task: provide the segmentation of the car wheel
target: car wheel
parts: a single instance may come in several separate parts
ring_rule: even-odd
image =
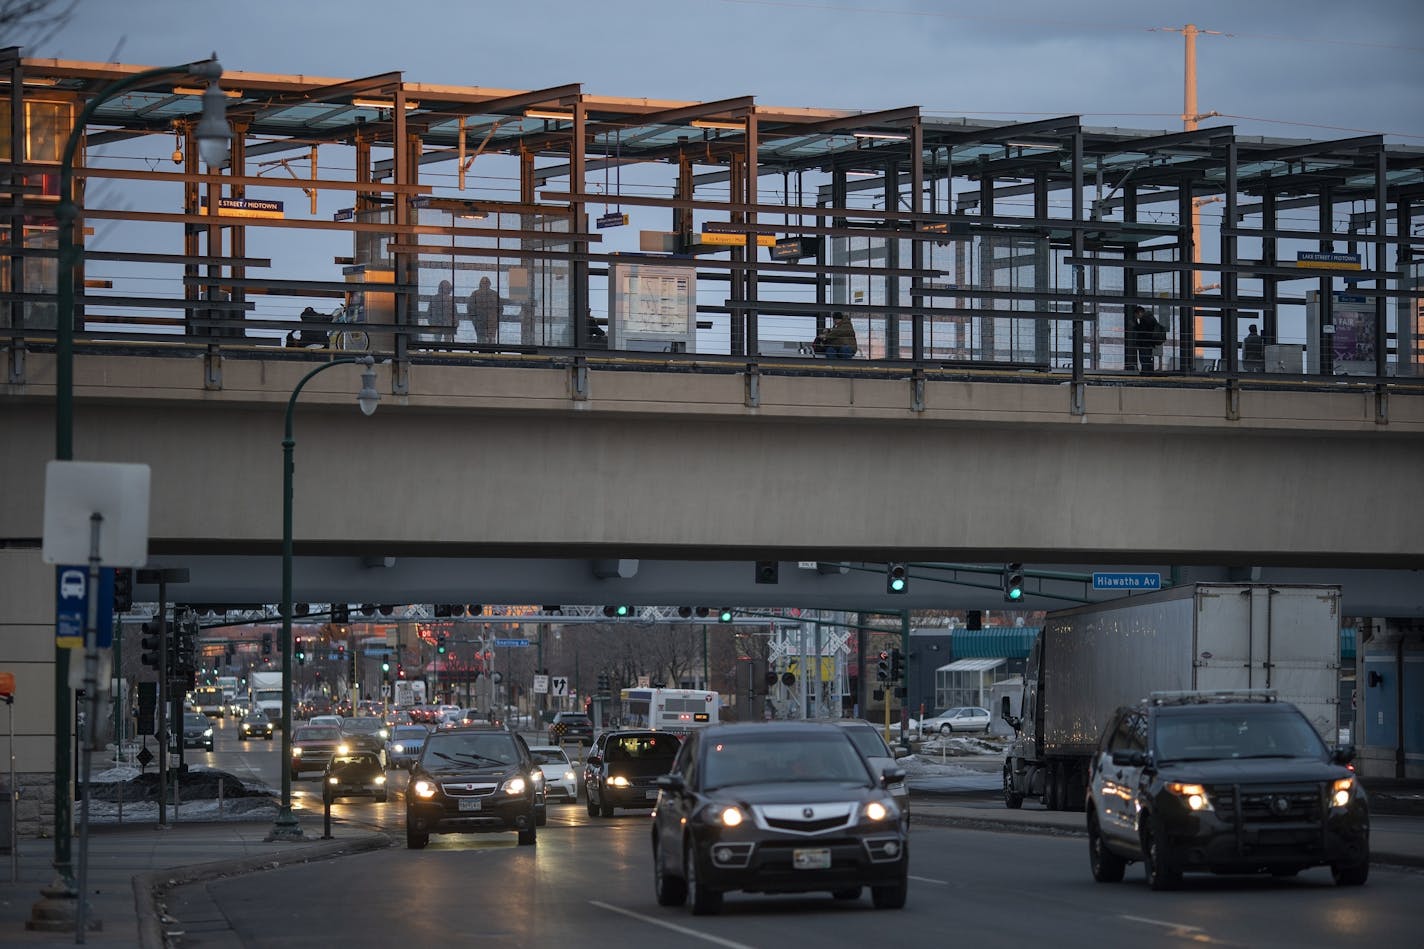
[[[872,902],[876,909],[900,909],[904,907],[907,899],[908,891],[908,879],[902,875],[900,880],[894,884],[871,887]]]
[[[382,792],[375,797],[375,802],[383,804],[388,802],[388,792]]]
[[[1025,797],[1020,793],[1016,793],[1013,789],[1013,777],[1010,764],[1006,760],[1003,771],[1003,793],[1005,804],[1008,809],[1020,809]]]
[[[1094,880],[1101,883],[1118,883],[1124,878],[1126,860],[1108,850],[1102,838],[1096,812],[1090,811],[1087,820],[1090,866]]]
[[[599,810],[594,801],[591,794],[586,792],[586,804],[588,816],[593,817],[599,816]]]
[[[952,735],[953,729],[950,724],[946,723],[941,725],[939,729],[940,734],[945,736]]]
[[[832,895],[834,899],[844,901],[852,901],[860,898],[862,891],[862,886],[854,886],[832,891]]]
[[[407,828],[406,837],[408,849],[416,850],[425,848],[429,841],[429,835],[426,833],[418,833]]]
[[[603,818],[613,818],[615,809],[613,805],[605,800],[601,800],[599,807],[599,815]]]
[[[666,854],[664,854],[659,843],[654,841],[654,884],[657,901],[660,906],[682,906],[686,900],[687,892],[686,882],[681,878],[667,873],[665,867]]]
[[[531,825],[529,828],[518,830],[518,845],[523,846],[532,846],[537,844],[537,827]]]
[[[1332,878],[1337,886],[1359,886],[1366,883],[1369,873],[1369,863],[1368,844],[1365,853],[1358,862],[1349,864],[1337,863],[1331,865]]]
[[[300,773],[296,771],[290,771],[290,780],[294,782],[299,780]]]
[[[702,885],[697,874],[697,858],[695,844],[689,839],[684,845],[684,880],[693,915],[716,915],[720,913],[723,903],[723,894]]]
[[[1142,846],[1144,857],[1144,866],[1148,884],[1155,891],[1162,891],[1174,889],[1181,883],[1181,871],[1174,866],[1164,832],[1152,818],[1144,822],[1142,833],[1143,837]]]

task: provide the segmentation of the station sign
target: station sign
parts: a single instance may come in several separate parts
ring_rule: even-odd
[[[754,244],[760,247],[774,247],[776,243],[774,235],[766,234],[753,235],[749,234],[712,232],[702,231],[699,236],[699,242],[706,245],[725,246],[748,246]]]
[[[777,240],[771,248],[771,258],[777,260],[791,260],[817,256],[820,248],[821,242],[819,237],[800,237]]]
[[[1161,573],[1103,572],[1095,572],[1092,576],[1094,590],[1139,590],[1148,591],[1161,589]]]
[[[1297,268],[1318,268],[1360,270],[1362,266],[1362,256],[1358,253],[1342,253],[1298,251],[1296,264]]]
[[[276,219],[285,219],[284,202],[278,200],[242,198],[230,198],[218,197],[217,212],[218,216]]]
[[[114,587],[114,568],[100,568],[97,589],[90,587],[88,566],[80,565],[61,565],[56,567],[56,647],[76,649],[84,647],[84,630],[87,619],[89,599],[97,596],[96,645],[99,649],[112,647]]]
[[[628,213],[610,212],[601,216],[596,219],[596,226],[601,229],[610,227],[623,226],[629,224],[630,219]]]

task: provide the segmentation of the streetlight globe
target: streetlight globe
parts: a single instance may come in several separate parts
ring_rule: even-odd
[[[361,388],[358,393],[357,399],[361,412],[368,417],[374,414],[380,399],[379,394],[375,387],[376,372],[369,368],[361,374]]]
[[[215,80],[209,83],[202,97],[202,115],[195,131],[201,157],[210,169],[222,167],[227,161],[231,133],[226,118],[226,98]]]

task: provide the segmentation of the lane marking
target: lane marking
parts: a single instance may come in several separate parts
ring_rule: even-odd
[[[908,879],[934,884],[943,885],[948,885],[948,881],[914,875],[907,875]]]
[[[1126,920],[1162,927],[1184,932],[1204,932],[1203,928],[1179,923],[1123,914],[1119,914],[1119,918]]]
[[[752,946],[719,937],[661,919],[643,914],[597,900],[589,900],[591,905],[688,936],[698,938],[731,949],[755,949]]]

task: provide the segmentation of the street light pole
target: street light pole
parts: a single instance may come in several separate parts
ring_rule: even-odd
[[[223,73],[215,55],[204,61],[145,70],[103,87],[81,110],[68,137],[60,162],[58,204],[56,208],[57,237],[56,336],[55,351],[56,461],[73,461],[73,379],[74,273],[83,251],[74,243],[74,225],[79,213],[73,199],[73,164],[88,123],[101,104],[126,91],[162,77],[178,74],[210,80],[203,97],[203,109],[197,132],[202,155],[210,168],[221,166],[226,159],[230,132],[225,116],[226,100],[216,83]],[[56,647],[54,670],[54,747],[55,769],[54,849],[55,880],[42,891],[45,898],[35,905],[26,926],[35,930],[67,931],[75,929],[76,919],[68,904],[77,896],[72,864],[72,811],[70,755],[69,649]]]
[[[374,358],[369,355],[362,357],[348,357],[335,359],[310,371],[298,382],[290,396],[286,412],[283,443],[283,511],[281,633],[282,667],[282,716],[281,805],[268,839],[302,839],[301,827],[291,809],[292,699],[291,677],[293,592],[292,587],[293,547],[293,493],[294,453],[293,417],[298,396],[307,382],[320,373],[339,365],[360,364],[367,368],[362,374],[362,385],[357,398],[362,412],[369,417],[375,410],[380,397],[374,387]]]

